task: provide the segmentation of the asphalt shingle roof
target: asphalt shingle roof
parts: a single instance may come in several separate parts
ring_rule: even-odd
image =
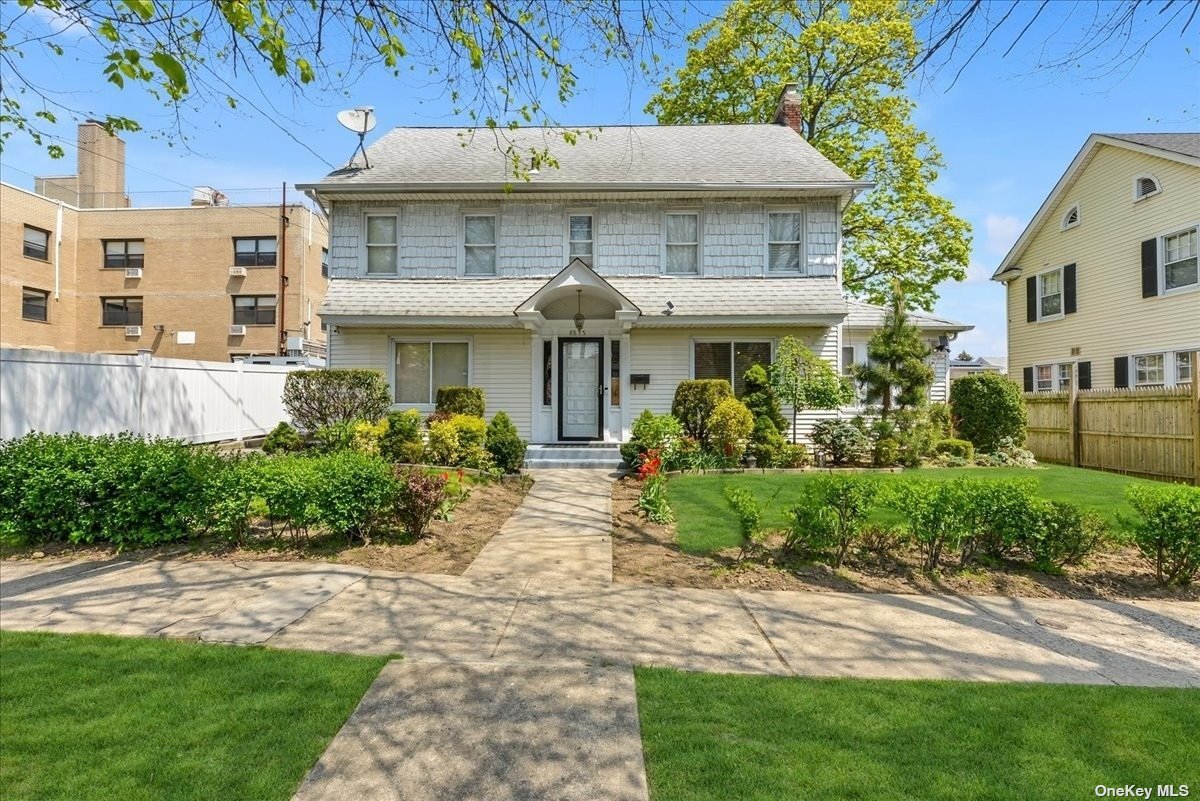
[[[513,180],[511,164],[504,151],[511,145],[519,152],[548,148],[560,167],[544,167],[531,178],[534,185],[647,183],[654,184],[841,184],[852,179],[789,127],[771,124],[738,125],[608,126],[589,129],[574,145],[567,145],[554,129],[527,128],[497,132],[482,129],[471,133],[458,128],[394,128],[367,148],[370,169],[337,169],[324,179],[321,186],[365,187],[375,184],[504,184]]]
[[[835,278],[792,279],[681,279],[645,277],[607,279],[612,286],[642,310],[644,318],[660,318],[668,300],[675,304],[672,321],[696,317],[741,317],[815,315],[842,316],[847,306]],[[514,309],[546,283],[544,278],[513,279],[333,279],[319,313],[324,317],[467,318],[511,318],[515,324]]]
[[[1190,133],[1122,133],[1102,134],[1108,137],[1193,157],[1200,158],[1200,131]]]
[[[848,327],[861,328],[877,328],[882,326],[887,311],[885,307],[856,300],[848,300],[848,313],[845,323]],[[970,330],[974,326],[946,318],[929,314],[909,312],[909,321],[921,328],[947,330]]]

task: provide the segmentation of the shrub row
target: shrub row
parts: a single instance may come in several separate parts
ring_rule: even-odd
[[[30,544],[57,541],[84,544],[107,542],[120,548],[156,545],[212,533],[238,542],[245,538],[254,519],[264,518],[281,531],[298,537],[315,528],[356,541],[368,542],[375,532],[399,520],[412,536],[420,536],[429,518],[422,510],[432,503],[439,514],[449,512],[444,480],[438,493],[424,479],[424,470],[396,472],[381,456],[352,449],[308,456],[220,455],[213,450],[174,440],[144,440],[128,435],[94,437],[35,433],[0,444],[0,537]]]

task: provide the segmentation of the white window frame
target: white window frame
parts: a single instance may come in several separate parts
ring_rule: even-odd
[[[584,261],[594,268],[596,263],[597,227],[597,217],[595,211],[589,208],[572,208],[566,210],[564,217],[565,232],[564,241],[564,264],[570,263],[576,256],[572,255],[571,248],[572,241],[588,241],[591,246],[590,256]],[[586,216],[591,219],[591,240],[572,240],[571,218]]]
[[[702,276],[704,272],[703,243],[704,237],[703,233],[704,217],[701,208],[672,208],[664,210],[661,218],[662,242],[661,248],[662,268],[662,275],[685,277]],[[692,272],[672,272],[668,270],[668,245],[689,245],[694,243],[676,242],[668,242],[668,228],[667,221],[670,216],[690,215],[696,217],[696,240],[694,244],[696,249],[696,270]]]
[[[721,337],[692,337],[689,342],[689,378],[695,381],[695,345],[700,344],[729,344],[731,352],[731,387],[736,387],[736,378],[733,374],[734,366],[734,357],[733,348],[737,342],[748,343],[765,343],[769,345],[770,354],[769,363],[774,361],[776,350],[776,339],[768,337],[749,337],[731,336]]]
[[[803,276],[808,274],[807,241],[807,216],[805,207],[768,207],[764,215],[764,276]],[[798,243],[799,247],[799,263],[797,271],[790,271],[784,270],[776,271],[770,270],[770,245],[775,244],[793,244],[789,242],[772,242],[770,231],[770,218],[771,214],[798,214],[800,218],[800,238]]]
[[[1172,376],[1174,385],[1178,386],[1183,385],[1190,385],[1195,379],[1195,374],[1200,366],[1196,363],[1200,361],[1200,356],[1191,356],[1188,367],[1190,374],[1186,379],[1180,377],[1180,369],[1179,371],[1181,357],[1189,357],[1192,351],[1186,350],[1175,350],[1171,361],[1172,367]]]
[[[492,208],[481,208],[479,209],[464,209],[460,211],[459,221],[458,272],[459,277],[473,279],[485,279],[499,277],[500,272],[499,253],[499,243],[501,231],[499,210]],[[493,270],[490,274],[467,274],[466,269],[466,222],[468,217],[492,217],[494,222],[494,241],[491,247],[494,253]],[[471,245],[471,247],[489,247],[485,245]]]
[[[1032,391],[1037,392],[1069,391],[1072,382],[1076,380],[1076,362],[1072,361],[1064,362],[1042,363],[1033,365],[1033,384]],[[1038,372],[1043,368],[1049,370],[1049,386],[1041,386],[1041,380]],[[1063,372],[1064,368],[1069,369],[1070,375],[1064,379]]]
[[[1131,355],[1129,360],[1130,384],[1133,388],[1144,387],[1163,387],[1168,386],[1168,356],[1171,352],[1157,351]],[[1162,361],[1162,380],[1142,382],[1138,377],[1138,359],[1146,358],[1158,356]]]
[[[1042,322],[1063,319],[1065,303],[1064,268],[1060,266],[1036,274],[1037,306],[1037,322]],[[1050,315],[1043,315],[1043,289],[1044,277],[1053,273],[1059,273],[1059,285],[1060,309],[1058,313]]]
[[[361,276],[369,278],[385,278],[391,276],[399,276],[400,272],[401,252],[401,222],[399,210],[392,208],[373,208],[364,212],[362,218],[362,239],[360,260],[361,264]],[[368,241],[369,222],[372,217],[389,217],[395,219],[396,241],[394,245],[385,245],[381,243],[372,246]],[[369,273],[369,249],[374,246],[383,247],[395,247],[396,253],[395,270],[391,272]]]
[[[395,400],[397,385],[395,349],[398,344],[426,344],[432,348],[432,344],[467,344],[467,385],[475,386],[473,337],[456,336],[429,336],[405,337],[389,337],[388,360],[388,381],[390,389],[391,406],[396,409],[415,408],[422,411],[433,411],[436,403],[436,391],[432,386],[433,367],[432,360],[432,349],[430,355],[430,374],[429,381],[430,387],[429,402],[425,404],[400,403]]]
[[[1165,296],[1200,290],[1200,280],[1195,283],[1168,289],[1166,283],[1166,265],[1167,247],[1166,242],[1167,238],[1192,231],[1196,232],[1198,259],[1200,259],[1200,222],[1196,222],[1157,236],[1158,268],[1158,285],[1160,289],[1160,296]],[[1198,279],[1200,279],[1200,267],[1198,269]]]
[[[1069,230],[1080,226],[1082,216],[1080,203],[1075,203],[1065,211],[1061,220],[1061,230]],[[1076,218],[1072,223],[1069,219],[1073,212]]]
[[[1134,176],[1132,184],[1132,196],[1135,203],[1162,193],[1162,183],[1154,174],[1144,173]],[[1153,180],[1156,187],[1154,191],[1144,194],[1139,193],[1140,182],[1145,179]]]

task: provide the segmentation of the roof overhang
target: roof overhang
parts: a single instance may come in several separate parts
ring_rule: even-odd
[[[1045,222],[1046,218],[1062,197],[1074,184],[1080,173],[1090,162],[1101,145],[1112,146],[1164,159],[1200,167],[1200,158],[1100,134],[1091,134],[1041,205],[1032,219],[991,277],[995,281],[1006,283],[1017,277],[1020,273],[1016,265],[1031,241]]]
[[[381,194],[445,194],[450,193],[483,194],[556,194],[688,191],[711,193],[716,192],[765,191],[803,192],[818,191],[833,194],[864,191],[873,188],[875,183],[866,181],[813,182],[717,183],[699,181],[691,182],[557,182],[515,181],[511,183],[480,182],[410,183],[386,182],[358,183],[340,182],[296,183],[295,188],[301,191],[312,191],[329,196],[360,197]]]

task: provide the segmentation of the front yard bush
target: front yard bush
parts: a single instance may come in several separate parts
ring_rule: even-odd
[[[1080,510],[1077,506],[1066,502],[1038,500],[1033,507],[1030,523],[1022,532],[1020,540],[1035,567],[1044,571],[1053,571],[1068,565],[1078,564],[1098,548],[1108,533],[1107,525],[1098,515]]]
[[[762,517],[762,510],[757,500],[751,491],[743,487],[728,485],[725,489],[725,496],[731,508],[737,517],[742,540],[742,552],[743,556],[755,548],[760,544],[763,532],[761,523]]]
[[[833,565],[836,570],[842,566],[851,546],[858,540],[878,494],[878,486],[875,481],[857,476],[837,475],[817,476],[806,485],[801,503],[791,510],[792,525],[787,540],[788,545],[812,551],[824,547],[833,547]]]
[[[728,381],[721,379],[682,380],[676,388],[671,409],[672,415],[679,420],[685,432],[706,448],[711,447],[709,428],[709,421],[714,411],[722,401],[734,397],[732,387]]]
[[[486,433],[486,447],[497,467],[508,474],[519,472],[524,462],[528,443],[520,437],[518,430],[506,413],[502,411],[496,414],[488,425]]]
[[[1157,579],[1161,585],[1188,584],[1200,576],[1200,487],[1160,484],[1134,484],[1126,489],[1126,499],[1141,518],[1129,522],[1132,528],[1134,539],[1143,556],[1154,565]]]
[[[357,420],[376,420],[384,416],[391,402],[390,390],[382,374],[373,370],[347,369],[296,370],[288,374],[283,393],[283,404],[295,424],[304,431],[313,432],[323,427],[338,423],[351,423]]]
[[[788,420],[783,416],[779,398],[771,384],[767,369],[760,365],[752,365],[743,375],[745,390],[741,400],[751,412],[755,419],[765,416],[780,434],[788,429]]]
[[[448,477],[444,475],[432,475],[417,467],[412,467],[401,471],[397,470],[397,480],[395,510],[396,517],[406,532],[416,540],[423,536],[428,526],[442,511],[447,499],[447,489]]]
[[[708,425],[711,444],[718,454],[736,463],[741,460],[754,425],[754,419],[749,409],[740,401],[731,397],[721,401],[712,412]]]
[[[262,450],[268,454],[292,452],[302,450],[304,446],[304,442],[295,428],[286,422],[281,422],[263,439]]]
[[[634,421],[631,427],[630,439],[619,448],[623,459],[630,468],[638,466],[641,455],[651,450],[656,451],[664,462],[670,464],[683,436],[683,428],[679,420],[672,414],[657,414],[646,408]]]
[[[948,481],[914,480],[901,483],[891,489],[891,504],[906,516],[910,535],[920,548],[923,558],[923,565],[926,570],[935,570],[940,566],[943,555],[948,550],[956,548],[969,532],[967,510],[972,490],[970,483],[960,479]]]
[[[379,441],[379,452],[386,459],[394,463],[415,463],[420,461],[424,446],[423,439],[424,422],[422,413],[414,408],[403,411],[392,411],[386,416],[387,427]]]
[[[781,466],[784,450],[787,444],[783,436],[768,416],[762,414],[755,421],[748,448],[749,455],[754,458],[757,466],[767,468]]]
[[[841,420],[821,420],[812,427],[811,439],[815,450],[824,456],[828,463],[838,466],[856,463],[865,459],[870,447],[867,436],[860,427],[849,421]]]
[[[485,416],[486,400],[484,391],[481,387],[467,386],[442,386],[437,389],[435,403],[436,411],[451,414],[459,414],[482,418]]]
[[[325,457],[279,456],[273,458],[252,460],[246,463],[247,469],[242,471],[242,478],[248,481],[252,495],[262,500],[272,529],[280,528],[282,532],[298,538],[308,536],[310,528],[320,523],[320,512],[315,498],[320,491],[317,466]]]
[[[35,433],[0,443],[0,532],[8,539],[31,543],[53,541],[77,543],[109,542],[119,547],[156,545],[185,538],[204,515],[204,480],[219,458],[209,449],[197,448],[179,440],[162,439],[146,440],[127,434],[93,437],[78,434],[58,435]]]
[[[320,452],[330,453],[342,450],[348,450],[354,448],[355,442],[357,421],[339,421],[319,428],[314,432],[313,440],[316,447]]]
[[[314,467],[314,475],[317,483],[314,499],[317,517],[329,532],[345,536],[349,542],[361,541],[368,544],[373,533],[392,506],[396,495],[396,483],[391,466],[379,456],[348,450],[337,452],[318,459]]]
[[[984,372],[965,376],[954,381],[951,386],[950,399],[954,428],[958,436],[972,442],[978,452],[989,453],[996,451],[1002,439],[1008,438],[1018,445],[1025,443],[1027,422],[1025,405],[1018,385],[1007,378],[996,373]]]
[[[959,439],[947,438],[937,442],[934,448],[936,453],[960,458],[969,461],[974,458],[974,446],[970,441]]]

